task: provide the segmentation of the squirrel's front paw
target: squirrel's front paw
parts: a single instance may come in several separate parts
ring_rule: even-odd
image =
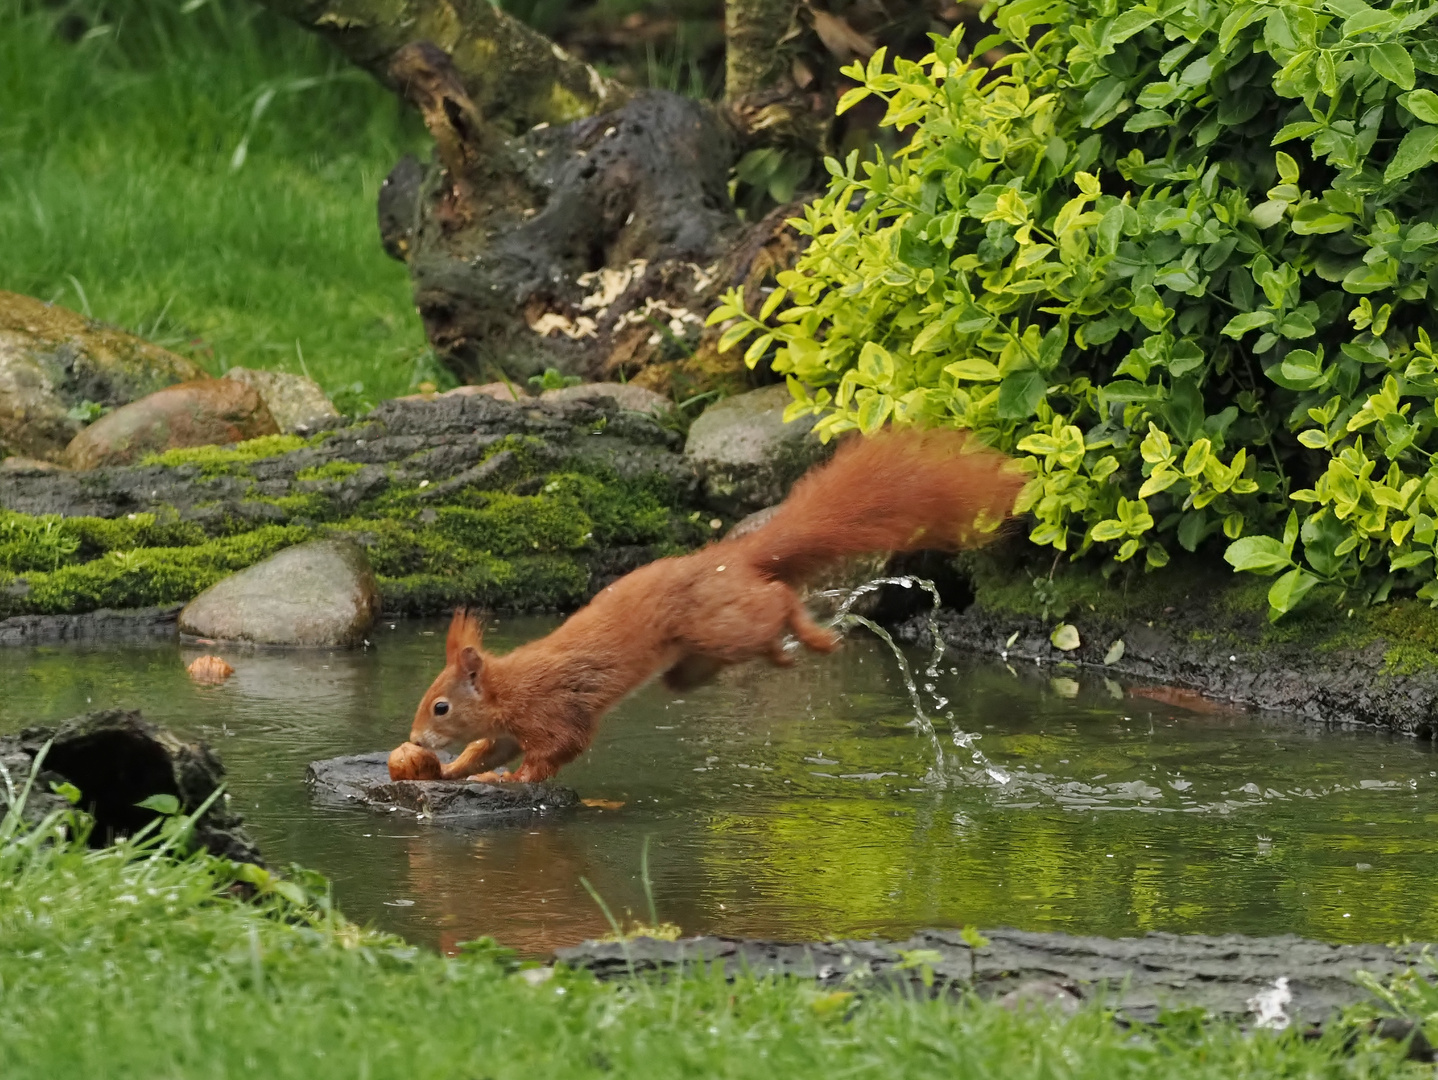
[[[441,764],[437,755],[429,749],[407,741],[390,753],[388,767],[390,778],[395,781],[404,780],[437,780],[441,778]]]
[[[489,771],[474,774],[467,777],[468,781],[479,783],[500,783],[513,779],[513,774],[509,773],[500,773],[496,771]]]

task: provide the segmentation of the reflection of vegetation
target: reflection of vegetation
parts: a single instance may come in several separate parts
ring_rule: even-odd
[[[918,737],[876,738],[882,698],[854,715],[855,724],[827,725],[819,746],[830,765],[815,765],[816,737],[812,727],[775,724],[761,759],[775,771],[758,775],[762,798],[716,813],[707,821],[702,871],[709,881],[742,882],[751,912],[743,926],[771,927],[776,919],[788,934],[893,934],[924,926],[1005,925],[1119,935],[1143,931],[1301,933],[1327,940],[1360,941],[1438,934],[1426,835],[1435,817],[1417,812],[1416,793],[1358,790],[1359,781],[1385,777],[1384,741],[1309,751],[1301,733],[1263,738],[1214,720],[1177,722],[1133,700],[1120,704],[1083,695],[1074,703],[1050,704],[1002,673],[978,668],[940,686],[961,704],[956,724],[984,733],[984,753],[1021,779],[1012,796],[957,781],[947,792],[921,786],[928,751]],[[873,687],[851,658],[816,699],[847,703]],[[1244,783],[1329,793],[1317,799],[1279,795],[1245,808]],[[1071,780],[1105,792],[1088,807],[1057,801],[1052,792]],[[1194,784],[1204,800],[1236,807],[1185,813],[1173,780]],[[1427,773],[1427,759],[1409,750],[1387,763],[1392,780]],[[1147,813],[1141,799],[1114,796],[1114,786],[1138,782],[1163,791]],[[725,759],[750,760],[742,743],[725,745]],[[756,780],[750,770],[724,772],[724,779]],[[1050,776],[1047,794],[1024,780]],[[845,776],[897,773],[881,780]]]

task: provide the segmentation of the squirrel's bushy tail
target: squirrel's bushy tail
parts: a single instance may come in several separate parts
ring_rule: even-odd
[[[804,475],[765,525],[730,542],[743,546],[757,570],[793,584],[846,557],[869,553],[930,549],[953,550],[985,541],[992,533],[980,531],[985,521],[995,524],[1011,516],[1016,497],[1027,480],[1010,459],[958,430],[886,430],[868,438],[850,438],[839,447],[830,461]]]

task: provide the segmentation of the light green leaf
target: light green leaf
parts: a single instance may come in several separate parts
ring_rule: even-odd
[[[861,402],[857,411],[857,419],[861,432],[865,435],[871,435],[880,428],[892,413],[894,403],[892,398],[885,394],[874,394],[867,397]]]
[[[1264,310],[1244,313],[1235,316],[1226,323],[1221,332],[1226,336],[1237,338],[1251,330],[1267,326],[1273,323],[1275,314],[1271,311]]]
[[[181,805],[177,797],[172,794],[155,794],[135,804],[139,808],[148,809],[165,816],[172,816],[180,813]]]
[[[1062,651],[1072,651],[1078,649],[1081,644],[1080,634],[1076,627],[1071,624],[1063,623],[1054,628],[1050,636],[1051,644]]]
[[[1270,607],[1270,620],[1275,621],[1277,617],[1292,610],[1311,589],[1320,583],[1320,579],[1300,568],[1296,567],[1280,577],[1270,589],[1268,596]]]
[[[1250,536],[1234,541],[1225,552],[1224,559],[1238,571],[1249,571],[1262,574],[1270,574],[1292,565],[1292,560],[1281,541],[1270,536]]]
[[[721,336],[717,346],[718,352],[726,352],[741,342],[753,332],[754,328],[751,324],[740,322],[726,330]]]
[[[1413,61],[1406,48],[1396,42],[1387,42],[1373,47],[1368,52],[1368,59],[1374,70],[1384,78],[1405,90],[1413,90],[1415,78]]]
[[[1399,97],[1399,103],[1418,119],[1429,124],[1438,124],[1438,93],[1427,89],[1418,89]]]
[[[1112,665],[1121,660],[1125,652],[1125,644],[1123,639],[1118,639],[1111,646],[1105,655],[1104,660],[1104,665]]]
[[[997,380],[1000,376],[999,368],[991,361],[978,357],[970,357],[947,365],[944,370],[958,380],[987,381]]]

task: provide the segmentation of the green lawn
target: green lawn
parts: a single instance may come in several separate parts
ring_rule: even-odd
[[[283,881],[202,855],[186,860],[145,856],[135,844],[96,851],[57,838],[58,819],[27,832],[10,816],[0,827],[0,1077],[20,1078],[397,1078],[710,1077],[875,1077],[936,1076],[1036,1078],[1214,1077],[1345,1077],[1431,1075],[1433,1069],[1403,1063],[1398,1046],[1358,1037],[1347,1048],[1338,1029],[1311,1043],[1294,1032],[1244,1034],[1231,1025],[1186,1022],[1168,1028],[1128,1029],[1095,1007],[1068,1020],[1044,1013],[1012,1014],[994,1005],[824,993],[804,983],[692,976],[662,984],[605,985],[571,972],[533,986],[491,945],[449,959],[356,927],[328,908],[321,883],[302,874]],[[227,893],[238,874],[259,887],[252,903]]]
[[[30,0],[0,0],[0,286],[85,311],[195,357],[217,374],[230,364],[307,371],[350,406],[399,394],[435,373],[411,299],[406,269],[383,255],[375,222],[375,196],[383,177],[406,149],[427,153],[422,125],[367,76],[349,67],[325,43],[244,0],[83,0],[69,4]]]

